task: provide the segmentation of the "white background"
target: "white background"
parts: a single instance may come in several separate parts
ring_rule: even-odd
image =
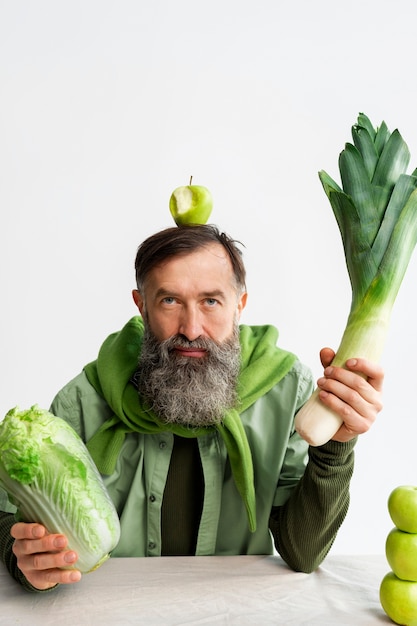
[[[384,119],[391,131],[398,126],[412,153],[411,171],[417,164],[416,89],[414,0],[362,0],[338,1],[222,0],[113,0],[1,0],[0,5],[0,281],[1,291],[0,356],[0,416],[17,404],[23,409],[35,403],[48,407],[53,395],[89,361],[95,358],[102,340],[136,313],[130,294],[134,284],[133,263],[137,245],[152,232],[174,224],[167,206],[172,189],[189,181],[209,187],[216,201],[211,220],[244,244],[248,270],[249,302],[242,321],[249,324],[274,323],[280,330],[280,346],[292,350],[320,376],[319,349],[326,344],[337,348],[350,306],[350,290],[340,237],[333,214],[316,173],[322,168],[339,181],[337,159],[361,110],[378,126]],[[375,426],[358,442],[350,512],[332,550],[341,553],[382,553],[391,524],[385,503],[391,490],[400,483],[417,484],[416,467],[416,302],[417,259],[414,255],[396,303],[383,359],[386,375],[384,409]]]

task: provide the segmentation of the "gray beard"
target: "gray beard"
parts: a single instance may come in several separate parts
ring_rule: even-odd
[[[240,369],[240,346],[238,325],[236,324],[231,338],[221,343],[205,338],[189,341],[181,334],[159,342],[146,325],[145,329],[137,377],[138,391],[141,397],[164,423],[195,427],[205,427],[220,424],[226,411],[238,406],[237,382]],[[175,351],[177,346],[207,349],[205,356],[200,358],[179,356]]]

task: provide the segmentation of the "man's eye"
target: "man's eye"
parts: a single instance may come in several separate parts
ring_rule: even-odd
[[[208,305],[208,306],[212,307],[216,305],[218,301],[214,298],[208,298],[207,297],[206,302]]]
[[[175,298],[173,297],[164,297],[162,301],[163,303],[168,304],[173,304],[175,302]]]

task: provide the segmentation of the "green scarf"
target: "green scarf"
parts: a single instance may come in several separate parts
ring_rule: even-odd
[[[120,331],[109,336],[102,345],[97,360],[85,366],[84,370],[90,383],[114,411],[114,415],[103,424],[88,442],[87,446],[101,474],[112,474],[126,433],[134,431],[146,434],[170,431],[177,435],[185,437],[197,437],[217,428],[225,443],[236,485],[245,504],[251,531],[256,530],[255,492],[251,453],[239,412],[235,409],[228,410],[221,424],[210,428],[195,428],[178,425],[167,425],[150,410],[142,405],[136,389],[129,381],[137,368],[144,330],[142,318],[135,316]],[[278,330],[272,326],[249,326],[241,325],[240,330],[241,356],[241,369],[238,388],[240,401],[239,411],[243,412],[259,398],[268,392],[290,369],[296,359],[294,355],[277,347]]]

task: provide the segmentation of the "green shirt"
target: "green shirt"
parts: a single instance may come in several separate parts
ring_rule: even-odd
[[[276,386],[241,415],[253,458],[257,517],[257,531],[250,532],[244,505],[233,480],[225,444],[217,431],[197,438],[204,477],[204,498],[196,554],[203,555],[268,554],[273,550],[269,527],[269,519],[272,507],[282,505],[304,472],[307,456],[307,445],[294,430],[294,415],[312,392],[311,373],[298,361],[290,371]],[[105,484],[118,511],[121,523],[121,539],[112,556],[157,556],[161,554],[160,512],[173,444],[173,433],[166,432],[161,434],[130,433],[126,436],[113,475],[103,477]],[[51,412],[66,419],[86,442],[112,413],[105,402],[92,388],[85,375],[81,373],[61,390],[52,403]]]

